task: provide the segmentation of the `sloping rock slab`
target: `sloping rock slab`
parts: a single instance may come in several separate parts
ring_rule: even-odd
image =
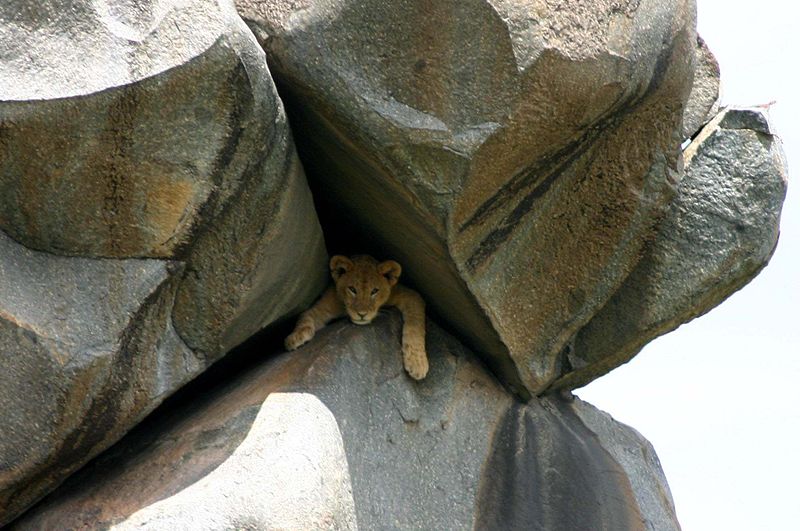
[[[266,362],[177,410],[163,412],[147,421],[106,454],[67,481],[58,491],[19,520],[11,529],[58,528],[173,529],[469,529],[678,529],[667,485],[649,444],[632,430],[612,421],[586,403],[537,398],[525,405],[513,400],[467,349],[431,323],[427,340],[432,370],[423,382],[413,382],[403,371],[400,348],[401,317],[392,311],[365,328],[340,321],[326,328],[309,345]]]
[[[696,43],[693,1],[689,0],[599,1],[463,0],[442,2],[362,0],[237,0],[237,6],[265,47],[272,71],[282,85],[302,156],[321,201],[335,206],[340,226],[354,226],[382,245],[382,253],[403,263],[405,276],[425,295],[428,302],[479,353],[510,388],[523,397],[542,392],[560,373],[561,351],[574,334],[594,315],[631,271],[658,214],[671,197],[678,176],[683,110],[692,85]]]
[[[780,215],[787,186],[786,163],[780,139],[773,134],[763,109],[723,109],[685,150],[686,170],[677,195],[652,242],[648,245],[640,263],[609,302],[577,336],[568,358],[574,370],[555,383],[554,387],[573,388],[581,386],[629,360],[653,339],[710,310],[752,280],[770,260],[778,240]]]
[[[716,116],[719,110],[720,76],[719,64],[703,39],[698,34],[697,41],[695,67],[692,88],[684,113],[683,126],[683,134],[685,138],[692,138],[706,124]]]
[[[310,304],[325,285],[326,255],[321,230],[281,104],[266,65],[264,53],[230,2],[211,0],[158,0],[114,2],[48,0],[40,2],[12,0],[0,3],[0,271],[0,364],[0,525],[48,491],[67,474],[112,443],[166,397],[230,349],[265,326]]]

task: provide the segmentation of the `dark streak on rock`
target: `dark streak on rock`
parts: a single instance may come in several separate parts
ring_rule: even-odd
[[[570,412],[570,405],[553,399],[523,405],[515,404],[507,410],[499,424],[492,445],[492,452],[485,463],[476,503],[475,529],[583,530],[592,528],[602,522],[604,529],[633,530],[644,529],[642,516],[626,473],[588,428]]]
[[[588,151],[603,132],[616,126],[625,117],[636,110],[640,104],[646,100],[649,95],[658,89],[666,74],[675,45],[674,43],[665,43],[655,65],[653,74],[645,90],[638,96],[617,99],[602,118],[584,132],[581,137],[517,176],[499,190],[476,210],[475,214],[460,227],[459,232],[462,232],[471,226],[482,222],[505,201],[513,197],[526,188],[533,186],[532,190],[520,201],[476,247],[466,262],[467,268],[474,273],[508,238],[523,218],[531,209],[535,200],[544,195],[558,178],[575,162]]]
[[[100,169],[106,189],[101,210],[101,215],[109,232],[108,243],[111,255],[123,254],[120,240],[126,237],[126,229],[120,230],[120,223],[127,224],[128,220],[124,219],[122,210],[126,207],[126,198],[130,196],[131,177],[128,173],[128,159],[131,155],[135,118],[139,105],[139,96],[136,90],[129,86],[121,89],[109,106],[107,121],[102,136],[108,138],[103,144],[109,149]]]
[[[466,262],[468,269],[473,272],[506,241],[523,217],[530,212],[534,202],[545,194],[562,174],[591,148],[598,137],[608,124],[616,117],[612,115],[603,122],[586,131],[580,139],[572,143],[527,171],[512,188],[516,190],[507,195],[512,196],[535,180],[535,176],[545,174],[544,178],[538,181],[531,191],[524,197],[520,201],[478,245]],[[479,221],[474,217],[460,228],[465,229],[467,224]]]
[[[138,373],[136,365],[141,363],[141,354],[154,351],[155,343],[148,347],[144,332],[151,330],[153,313],[165,326],[175,295],[164,297],[164,291],[174,291],[176,286],[175,279],[166,279],[145,298],[137,312],[129,318],[129,325],[122,333],[119,339],[119,355],[114,358],[109,375],[98,391],[92,397],[91,404],[82,416],[83,422],[64,437],[59,446],[51,452],[51,458],[39,466],[39,470],[6,496],[8,507],[14,507],[17,500],[23,499],[26,506],[32,505],[60,483],[70,473],[83,466],[99,447],[106,447],[115,442],[124,434],[131,421],[120,413],[126,411],[135,418],[141,418],[157,405],[148,399],[145,393],[139,393],[132,389],[135,382],[129,375]],[[31,485],[51,485],[38,490],[42,493],[38,498],[30,499]],[[137,402],[138,406],[121,405],[131,399]]]
[[[244,129],[241,124],[242,106],[238,91],[234,90],[230,91],[234,96],[233,110],[228,118],[228,125],[232,128],[225,144],[218,154],[212,166],[213,168],[209,176],[213,186],[206,200],[198,210],[195,220],[187,235],[175,249],[174,253],[175,257],[181,260],[186,260],[192,248],[198,237],[208,225],[207,221],[214,218],[214,213],[217,208],[221,189],[224,183],[224,176],[238,148]],[[244,68],[240,63],[232,72],[227,83],[232,87],[239,87]]]
[[[550,168],[559,163],[565,157],[569,157],[570,153],[580,148],[580,144],[585,141],[592,130],[585,131],[581,138],[569,144],[556,152],[541,159],[539,163],[519,173],[482,204],[467,221],[460,226],[459,232],[463,232],[472,226],[483,222],[506,201],[512,198],[522,190],[531,186],[541,186],[544,179],[536,179]]]

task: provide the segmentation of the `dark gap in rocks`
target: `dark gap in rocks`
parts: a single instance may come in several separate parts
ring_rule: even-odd
[[[278,85],[279,93],[283,101],[299,157],[302,163],[313,198],[314,204],[322,229],[329,257],[338,254],[347,256],[361,254],[369,254],[379,260],[393,259],[378,237],[369,232],[369,228],[360,224],[340,208],[317,176],[326,170],[323,162],[315,154],[311,144],[307,139],[308,135],[315,134],[313,130],[309,130],[297,120],[296,107],[297,103],[285,87]]]
[[[323,233],[326,246],[329,256],[340,254],[347,256],[361,254],[369,254],[379,260],[393,259],[377,237],[336,205],[336,200],[326,189],[320,176],[324,174],[328,169],[324,160],[316,155],[311,137],[320,134],[301,119],[304,96],[296,92],[281,79],[279,68],[268,61],[269,67],[290,126],[290,130],[312,194],[314,204]]]
[[[405,264],[387,248],[378,235],[371,231],[369,226],[359,223],[346,211],[337,205],[335,199],[324,186],[324,180],[319,177],[327,169],[324,161],[315,154],[313,144],[308,138],[317,133],[305,124],[301,116],[302,96],[281,80],[277,67],[270,65],[276,87],[283,104],[295,145],[309,185],[329,256],[340,255],[346,256],[364,254],[370,255],[380,261],[392,259],[396,260],[405,268]],[[463,341],[462,334],[450,324],[450,320],[436,311],[430,301],[426,301],[426,317],[453,336]],[[425,297],[424,293],[404,272],[399,280],[402,284],[417,291]],[[513,395],[518,396],[518,391],[509,389]]]
[[[322,180],[318,176],[327,170],[324,161],[316,156],[312,143],[307,139],[316,132],[307,127],[298,117],[299,98],[287,86],[276,79],[276,86],[284,106],[299,157],[303,166],[323,233],[327,250],[330,256],[341,255],[349,256],[363,254],[370,255],[380,261],[392,259],[397,260],[381,241],[379,237],[370,231],[369,227],[361,224],[336,204],[336,200],[326,189]],[[413,288],[407,276],[401,274],[401,283]]]
[[[199,406],[208,402],[210,396],[252,369],[275,357],[284,351],[283,340],[291,331],[294,325],[294,318],[285,318],[266,327],[224,355],[191,381],[183,386],[163,402],[148,418],[179,409],[191,403]]]

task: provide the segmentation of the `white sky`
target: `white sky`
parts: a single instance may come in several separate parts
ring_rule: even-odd
[[[638,430],[654,444],[669,481],[683,531],[718,530],[747,531],[800,529],[800,313],[797,308],[800,301],[800,183],[797,170],[800,166],[800,4],[790,0],[698,0],[698,29],[721,64],[723,104],[759,104],[777,100],[770,112],[773,124],[782,138],[788,158],[790,185],[782,216],[780,243],[768,267],[750,284],[708,314],[649,344],[633,361],[578,391],[578,395]]]

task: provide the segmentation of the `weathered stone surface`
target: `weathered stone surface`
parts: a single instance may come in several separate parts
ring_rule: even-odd
[[[683,135],[685,139],[693,136],[719,112],[720,73],[719,66],[714,56],[702,38],[698,35],[695,53],[695,68],[692,89],[684,112]]]
[[[338,227],[354,227],[381,244],[382,253],[403,263],[405,276],[519,395],[539,394],[560,374],[563,347],[609,298],[630,272],[660,210],[669,201],[678,178],[683,109],[691,87],[696,41],[692,0],[596,1],[469,0],[457,1],[237,0],[237,6],[266,49],[271,69],[281,83],[313,188],[317,185],[321,202],[336,205]]]
[[[655,450],[649,442],[635,430],[616,421],[608,414],[585,403],[579,403],[575,410],[580,419],[591,431],[595,433],[603,446],[622,467],[630,480],[636,500],[644,516],[645,529],[656,531],[681,528],[676,518],[674,504],[668,484]]]
[[[204,367],[175,334],[169,319],[177,282],[169,276],[179,264],[156,260],[103,260],[55,256],[26,249],[0,232],[0,423],[0,523],[52,488],[63,478],[113,442],[171,392]]]
[[[787,184],[786,164],[780,140],[770,132],[767,118],[761,109],[725,109],[714,118],[685,150],[686,170],[675,199],[637,267],[610,301],[578,335],[568,358],[575,370],[556,382],[555,387],[579,387],[632,358],[649,341],[708,311],[750,281],[768,262],[777,244],[780,214]]]
[[[201,223],[203,211],[210,213],[237,189],[241,172],[224,171],[226,152],[236,148],[235,128],[240,128],[238,110],[253,98],[230,84],[242,77],[246,65],[232,45],[230,14],[218,9],[209,9],[210,1],[181,2],[186,9],[175,9],[172,2],[144,1],[138,10],[132,6],[51,0],[39,3],[12,0],[0,6],[0,39],[3,59],[0,72],[1,125],[0,132],[0,228],[26,246],[61,254],[116,257],[175,257]]]
[[[586,403],[534,398],[527,406],[514,401],[466,348],[431,323],[427,339],[432,368],[424,382],[413,382],[404,372],[400,358],[400,315],[390,311],[365,328],[340,321],[324,328],[312,342],[295,352],[270,359],[208,394],[148,420],[113,449],[67,481],[60,489],[18,521],[11,529],[91,527],[171,529],[355,529],[566,529],[677,529],[668,489],[650,446],[633,431],[608,419]],[[597,436],[590,426],[603,428]]]
[[[257,412],[247,435],[224,462],[178,493],[139,511],[112,528],[119,530],[132,529],[186,529],[215,531],[221,529],[357,529],[348,465],[336,419],[320,400],[311,394],[297,393],[273,393],[260,406],[251,406]]]
[[[70,472],[117,439],[173,391],[254,332],[312,302],[325,285],[325,248],[307,184],[262,50],[230,2],[210,0],[153,0],[134,2],[55,1],[33,2],[13,0],[0,3],[0,243],[5,251],[0,254],[0,347],[0,416],[0,525],[46,492]]]

